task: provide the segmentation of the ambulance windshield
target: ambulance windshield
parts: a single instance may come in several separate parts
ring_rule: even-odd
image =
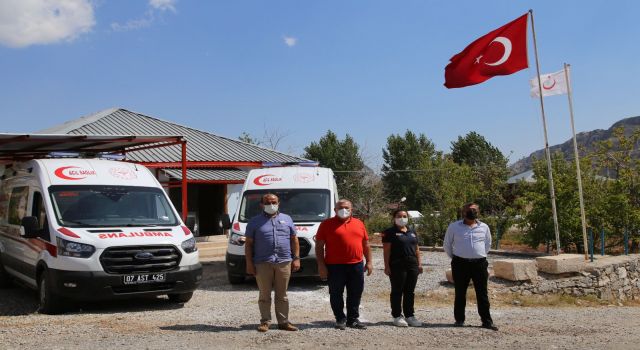
[[[261,202],[263,194],[272,193],[278,196],[280,201],[279,211],[290,216],[294,222],[318,222],[327,219],[330,215],[330,193],[328,190],[314,189],[272,189],[270,190],[249,190],[244,193],[240,207],[239,218],[239,222],[247,222],[253,217],[263,212]]]
[[[58,222],[61,226],[72,227],[124,227],[129,226],[133,227],[156,226],[173,226],[178,225],[177,219],[162,190],[157,188],[132,186],[93,186],[75,185],[73,186],[51,186],[49,190]]]

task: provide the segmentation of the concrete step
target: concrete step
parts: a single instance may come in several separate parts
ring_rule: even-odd
[[[227,247],[228,238],[223,235],[218,236],[198,237],[197,247],[198,247],[200,259],[201,261],[224,257],[226,253]],[[201,241],[201,239],[205,239],[206,237],[207,241]]]
[[[198,249],[207,249],[226,248],[227,246],[227,242],[225,241],[223,242],[197,242],[197,245]]]
[[[220,254],[224,255],[226,252],[227,247],[225,246],[226,247],[221,247],[211,248],[201,249],[199,248],[198,250],[201,257],[205,255],[213,255]]]
[[[214,236],[208,236],[196,237],[198,244],[203,243],[217,243],[222,242],[226,243],[228,241],[228,237],[225,235],[216,235]]]

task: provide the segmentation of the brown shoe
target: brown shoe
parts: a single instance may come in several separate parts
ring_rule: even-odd
[[[258,331],[261,332],[267,332],[269,329],[270,324],[266,322],[262,322],[257,328]]]
[[[290,323],[283,323],[285,324],[280,324],[278,325],[278,329],[282,330],[291,331],[298,331],[298,328],[293,325]]]

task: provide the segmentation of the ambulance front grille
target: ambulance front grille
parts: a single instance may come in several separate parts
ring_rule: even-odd
[[[104,271],[108,273],[119,274],[144,273],[162,272],[177,269],[181,259],[181,255],[178,249],[174,246],[133,246],[115,247],[107,248],[100,257],[100,261]]]

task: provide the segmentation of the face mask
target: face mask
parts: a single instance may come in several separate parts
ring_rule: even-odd
[[[264,212],[271,215],[275,214],[278,210],[279,208],[278,204],[266,204],[268,205],[264,205]]]
[[[470,210],[465,213],[465,215],[466,219],[471,220],[476,220],[478,216],[478,212],[474,210]]]
[[[395,224],[400,227],[403,227],[407,225],[408,223],[408,218],[395,218]]]
[[[351,211],[349,209],[345,209],[343,208],[338,210],[337,214],[340,218],[344,219],[348,218],[351,214]]]

